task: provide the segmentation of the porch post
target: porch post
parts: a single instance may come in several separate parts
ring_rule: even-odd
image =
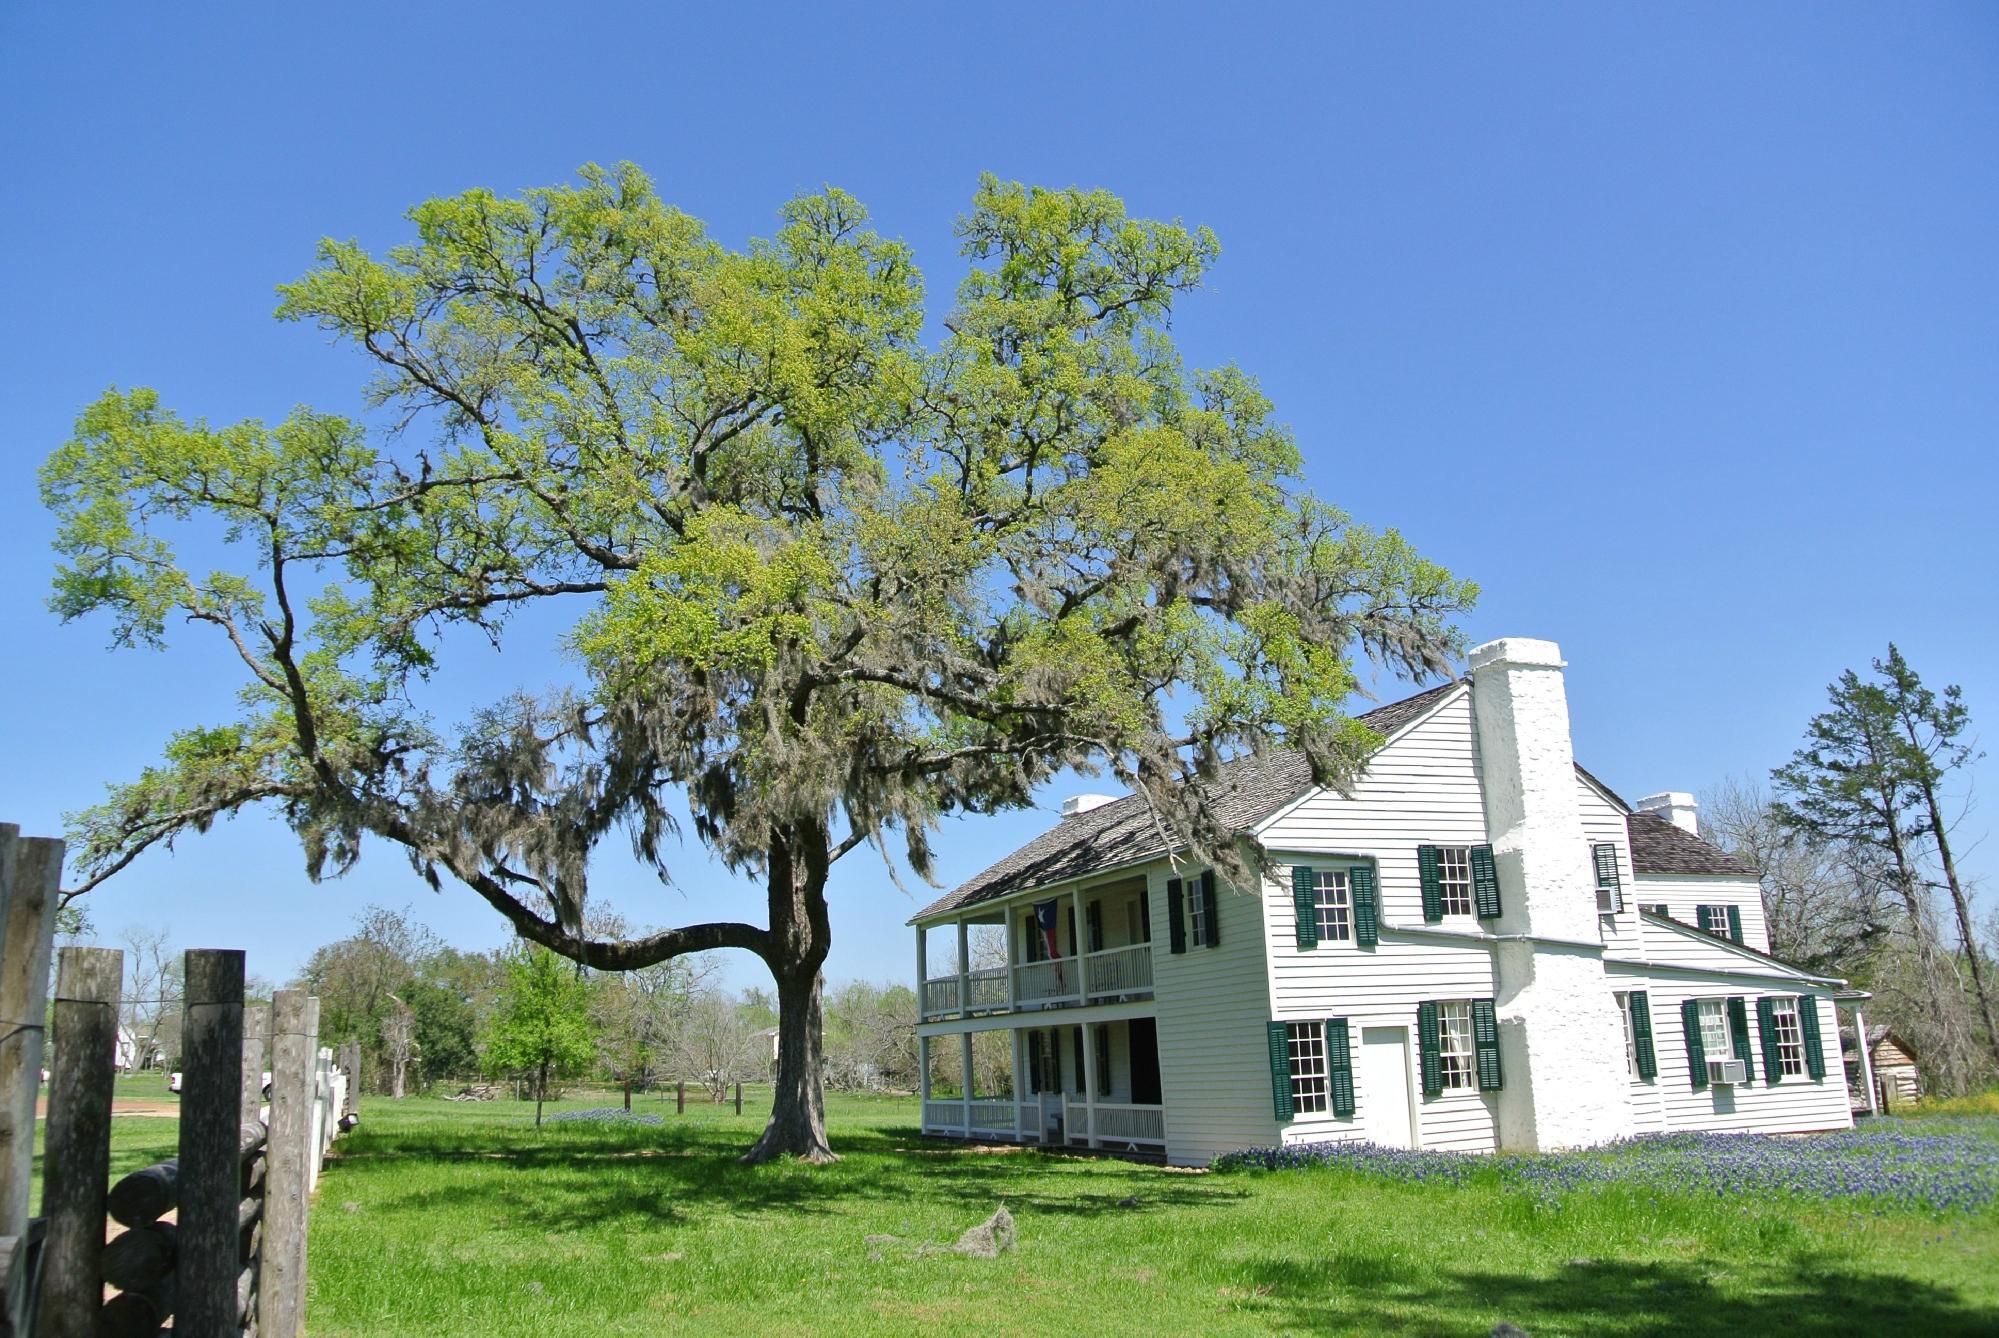
[[[931,1098],[930,1049],[931,1038],[920,1034],[917,1039],[919,1066],[919,1088],[920,1104],[923,1112],[921,1124],[927,1128],[929,1123],[928,1114],[928,1106]]]
[[[1096,1090],[1095,1063],[1094,1025],[1085,1021],[1081,1026],[1083,1060],[1084,1112],[1089,1131],[1086,1146],[1095,1147],[1096,1135],[1094,1104]]]
[[[1010,1030],[1012,1069],[1012,1095],[1015,1123],[1015,1132],[1017,1140],[1023,1137],[1020,1118],[1020,1110],[1026,1099],[1023,1059],[1023,1030],[1016,1027]]]
[[[960,1017],[970,1017],[969,981],[970,977],[968,922],[961,917],[956,923],[958,963],[958,1012]]]
[[[927,989],[928,976],[927,969],[927,931],[925,926],[919,924],[916,928],[916,972],[918,980],[919,1012],[919,1021],[927,1019],[929,1012]]]
[[[970,1109],[972,1098],[973,1064],[973,1052],[972,1033],[968,1030],[960,1033],[961,1069],[962,1123],[968,1136],[971,1130]]]
[[[1084,976],[1084,948],[1086,931],[1083,902],[1080,887],[1072,892],[1073,915],[1071,952],[1075,960],[1076,977],[1075,984],[1076,999],[1079,1004],[1087,1002],[1087,988]]]
[[[1879,1116],[1879,1107],[1863,1012],[1856,1002],[1853,1012],[1856,1048],[1859,1055],[1861,1078],[1866,1093],[1869,1115]]]

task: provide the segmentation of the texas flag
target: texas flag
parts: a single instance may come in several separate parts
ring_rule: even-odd
[[[1052,899],[1032,905],[1038,926],[1043,936],[1047,958],[1052,960],[1060,957],[1058,942],[1058,902]],[[1061,967],[1056,967],[1058,984],[1061,979]]]

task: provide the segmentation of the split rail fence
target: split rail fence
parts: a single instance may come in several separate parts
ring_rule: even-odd
[[[109,1156],[124,955],[115,949],[61,949],[52,1010],[46,999],[63,843],[20,836],[14,826],[0,823],[0,1273],[5,1286],[0,1335],[70,1338],[156,1334],[166,1322],[188,1338],[295,1338],[304,1328],[307,1211],[330,1142],[355,1122],[354,1053],[344,1047],[340,1066],[318,1042],[318,1000],[301,990],[278,990],[270,1004],[245,1004],[243,952],[211,949],[186,952],[178,1156],[109,1182]],[[43,1017],[51,1028],[41,1216],[28,1216],[37,1091],[43,1066]]]

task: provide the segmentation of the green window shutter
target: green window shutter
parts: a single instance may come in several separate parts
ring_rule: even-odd
[[[1066,1090],[1062,1066],[1062,1048],[1059,1042],[1059,1032],[1051,1030],[1047,1035],[1047,1050],[1051,1080],[1046,1090],[1059,1093]]]
[[[1437,1097],[1442,1090],[1439,1021],[1438,1005],[1433,1001],[1425,1001],[1418,1004],[1418,1031],[1422,1088],[1425,1097]]]
[[[1216,875],[1211,869],[1200,875],[1200,894],[1203,910],[1204,946],[1211,948],[1219,946],[1219,910]]]
[[[1067,931],[1067,943],[1069,955],[1079,955],[1080,948],[1078,940],[1074,900],[1070,900],[1065,908],[1065,920]]]
[[[1495,1005],[1493,999],[1474,999],[1470,1006],[1477,1078],[1480,1090],[1500,1090],[1503,1085]]]
[[[1103,944],[1102,906],[1100,902],[1091,902],[1086,907],[1085,915],[1088,940],[1088,950],[1094,952],[1102,950]]]
[[[1729,938],[1735,943],[1739,945],[1743,944],[1744,938],[1739,908],[1731,903],[1727,908],[1727,917],[1729,928]]]
[[[1042,1077],[1043,1060],[1042,1055],[1042,1038],[1039,1031],[1030,1030],[1026,1033],[1028,1058],[1028,1090],[1030,1094],[1037,1094],[1043,1090]]]
[[[1141,933],[1144,942],[1149,944],[1152,938],[1149,894],[1149,890],[1138,898],[1141,921]]]
[[[1653,914],[1657,915],[1664,918],[1671,918],[1669,908],[1667,904],[1655,904],[1649,908]]]
[[[1756,1000],[1758,1028],[1763,1057],[1763,1068],[1767,1082],[1773,1085],[1780,1083],[1782,1075],[1781,1060],[1778,1050],[1777,1028],[1774,1008],[1776,1000],[1772,997],[1766,996]]]
[[[1087,1068],[1085,1060],[1085,1047],[1082,1028],[1079,1026],[1072,1029],[1074,1060],[1074,1077],[1077,1092],[1087,1091]]]
[[[1291,872],[1296,920],[1296,946],[1301,949],[1315,948],[1319,943],[1316,909],[1316,873],[1312,868],[1294,865]]]
[[[1354,935],[1357,945],[1364,948],[1374,948],[1378,942],[1379,922],[1379,897],[1375,871],[1371,865],[1356,865],[1349,870],[1349,882],[1352,902]]]
[[[1695,1088],[1707,1087],[1706,1058],[1700,1023],[1698,1001],[1690,999],[1682,1003],[1681,1008],[1691,1085]]]
[[[1814,1081],[1823,1080],[1826,1072],[1816,995],[1805,995],[1797,997],[1797,1004],[1808,1074]]]
[[[1704,932],[1709,932],[1708,914],[1711,907],[1705,904],[1697,904],[1694,911],[1694,926]]]
[[[1730,996],[1727,1001],[1727,1006],[1734,1057],[1743,1062],[1745,1074],[1753,1076],[1754,1066],[1746,1003],[1743,996]]]
[[[1438,848],[1434,845],[1420,845],[1417,852],[1424,918],[1427,923],[1439,923],[1443,917],[1443,911]]]
[[[1328,1062],[1329,1089],[1332,1112],[1337,1118],[1351,1118],[1355,1112],[1355,1097],[1350,1046],[1349,1024],[1346,1018],[1326,1019],[1325,1034]]]
[[[1656,1051],[1653,1038],[1648,995],[1645,991],[1633,991],[1628,996],[1638,1070],[1641,1080],[1652,1081],[1657,1077]]]
[[[1609,905],[1611,911],[1620,913],[1624,910],[1616,846],[1612,843],[1599,843],[1592,846],[1592,854],[1598,888],[1610,892]]]
[[[1294,1110],[1289,1059],[1287,1025],[1274,1021],[1267,1024],[1269,1054],[1275,1118],[1281,1122],[1293,1118]]]
[[[1098,1024],[1095,1035],[1096,1090],[1099,1097],[1108,1097],[1112,1090],[1110,1034],[1106,1025]]]
[[[1496,861],[1490,844],[1471,847],[1470,856],[1474,910],[1478,918],[1496,918],[1502,913],[1499,884],[1496,871]]]
[[[1035,915],[1031,910],[1024,918],[1024,956],[1027,963],[1032,964],[1042,960],[1042,940]]]
[[[1167,912],[1169,923],[1169,952],[1175,954],[1185,953],[1186,949],[1186,930],[1182,902],[1182,881],[1176,877],[1167,881]]]

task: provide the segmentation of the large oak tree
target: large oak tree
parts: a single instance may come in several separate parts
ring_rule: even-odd
[[[374,371],[367,422],[315,411],[218,427],[176,416],[151,391],[111,392],[89,407],[42,477],[60,525],[56,610],[109,615],[118,644],[158,645],[179,622],[206,625],[233,647],[245,670],[242,712],[174,734],[161,761],[76,821],[88,886],[154,844],[248,806],[275,806],[300,836],[314,878],[347,868],[370,836],[401,848],[433,884],[452,878],[485,899],[525,938],[594,968],[618,970],[721,947],[758,953],[777,985],[781,1033],[773,1116],[750,1156],[830,1157],[822,1117],[820,987],[831,935],[825,887],[834,862],[870,843],[928,873],[928,837],[942,816],[1018,808],[1062,768],[1109,772],[1144,794],[1191,854],[1244,878],[1246,855],[1209,816],[1201,782],[1232,754],[1295,745],[1327,782],[1352,775],[1372,740],[1345,712],[1358,655],[1417,679],[1446,669],[1471,586],[1303,490],[1298,449],[1249,375],[1184,366],[1168,331],[1175,298],[1196,286],[1218,250],[1207,230],[1133,218],[1111,194],[983,181],[958,229],[968,273],[933,338],[913,257],[837,190],[792,200],[774,237],[731,250],[627,165],[512,199],[477,190],[414,208],[414,241],[376,257],[354,243],[324,242],[317,267],[282,290],[281,319],[313,323],[360,352]],[[764,916],[609,939],[585,930],[591,852],[619,832],[662,874],[680,805],[700,842],[764,888]],[[417,700],[455,624],[504,644],[513,614],[533,604],[566,607],[576,682],[554,693],[518,693],[440,724]],[[220,536],[237,565],[206,573],[187,555]]]

